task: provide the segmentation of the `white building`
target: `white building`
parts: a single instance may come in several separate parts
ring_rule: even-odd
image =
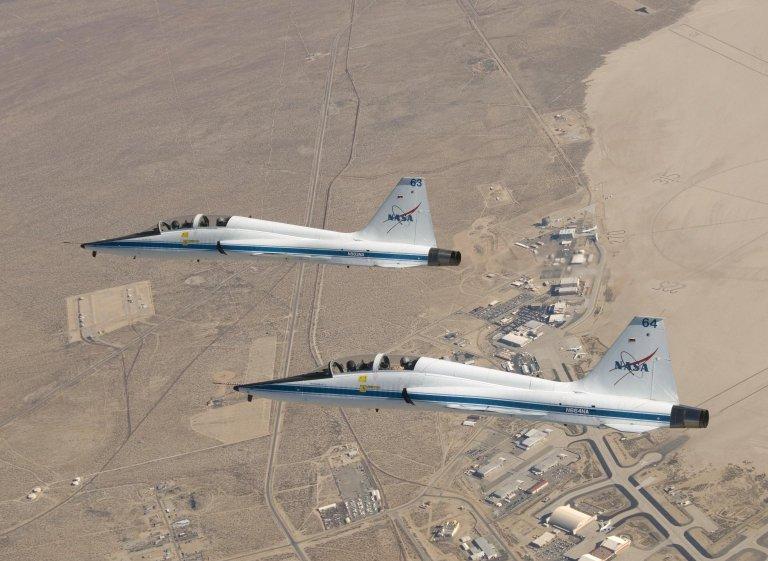
[[[534,547],[539,548],[543,547],[550,543],[556,536],[556,534],[552,532],[547,531],[532,541],[531,543]]]
[[[535,320],[530,320],[523,325],[527,333],[531,334],[535,334],[539,333],[545,324],[539,321]]]
[[[566,312],[567,305],[565,301],[558,301],[550,305],[548,309],[548,313],[553,314],[562,314]]]
[[[576,535],[583,529],[591,523],[596,521],[596,516],[587,514],[577,510],[566,504],[558,507],[553,511],[548,520],[549,525],[574,535]]]
[[[611,551],[616,555],[629,548],[631,541],[630,537],[624,536],[609,536],[599,545],[602,547],[607,549]]]
[[[500,338],[500,342],[501,342],[512,347],[523,347],[529,343],[530,339],[527,337],[514,332],[511,332],[506,334]]]
[[[530,429],[524,434],[522,439],[515,445],[520,449],[527,450],[535,446],[541,442],[545,440],[548,435],[544,431],[537,429]]]
[[[573,295],[578,294],[579,290],[578,286],[558,286],[554,288],[554,292],[558,295]]]

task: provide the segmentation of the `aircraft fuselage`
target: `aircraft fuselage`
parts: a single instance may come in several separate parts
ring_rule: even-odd
[[[423,357],[414,362],[412,369],[391,369],[365,365],[356,371],[332,372],[332,368],[296,377],[235,386],[236,390],[254,396],[278,400],[346,407],[420,409],[496,415],[511,415],[531,420],[594,426],[603,425],[631,432],[643,432],[657,428],[680,426],[680,409],[689,409],[672,402],[599,394],[582,391],[578,382],[559,382]]]
[[[346,233],[237,216],[228,217],[224,226],[197,226],[199,215],[191,222],[183,223],[176,227],[163,223],[153,231],[83,244],[83,248],[98,252],[112,253],[131,256],[195,259],[256,258],[267,258],[285,260],[306,260],[329,264],[404,268],[422,265],[457,265],[461,259],[459,253],[423,245],[361,239],[354,233]]]

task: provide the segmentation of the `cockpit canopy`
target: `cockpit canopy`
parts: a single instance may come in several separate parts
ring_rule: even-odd
[[[208,228],[225,227],[232,216],[198,214],[193,216],[185,216],[172,218],[168,220],[161,220],[158,225],[158,231],[160,233],[174,230],[194,228]]]
[[[368,372],[382,370],[398,371],[409,370],[414,370],[416,363],[420,357],[416,356],[411,356],[393,355],[381,353],[374,355],[364,355],[345,358],[331,361],[328,366],[329,372],[333,375],[355,372]]]

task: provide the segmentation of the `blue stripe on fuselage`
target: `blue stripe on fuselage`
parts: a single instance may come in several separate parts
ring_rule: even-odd
[[[360,258],[426,261],[429,257],[425,254],[415,254],[380,252],[360,250],[342,250],[319,248],[311,248],[234,245],[221,244],[224,252],[253,252],[269,254],[281,254],[303,256],[322,256],[346,258]],[[97,242],[91,245],[95,249],[101,247],[110,248],[163,250],[181,250],[218,251],[216,244],[134,241],[111,241],[109,242]]]
[[[560,405],[468,396],[460,396],[436,394],[411,394],[410,398],[415,402],[422,401],[439,404],[455,403],[468,405],[506,407],[518,410],[525,409],[538,412],[542,411],[586,417],[608,417],[618,419],[669,423],[671,416],[662,414],[596,408],[568,405]],[[402,393],[397,391],[371,390],[361,392],[357,389],[310,385],[294,385],[282,384],[278,382],[273,385],[260,385],[254,389],[281,392],[292,392],[322,394],[341,397],[357,397],[380,398],[403,400]],[[588,411],[587,415],[568,410]]]

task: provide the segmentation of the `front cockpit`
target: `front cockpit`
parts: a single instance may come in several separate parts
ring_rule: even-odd
[[[80,244],[82,248],[92,250],[94,257],[98,249],[135,247],[133,241],[144,241],[139,238],[147,238],[169,232],[189,230],[223,228],[227,225],[232,216],[224,215],[216,215],[196,214],[198,215],[183,216],[159,221],[154,228],[118,237]]]

